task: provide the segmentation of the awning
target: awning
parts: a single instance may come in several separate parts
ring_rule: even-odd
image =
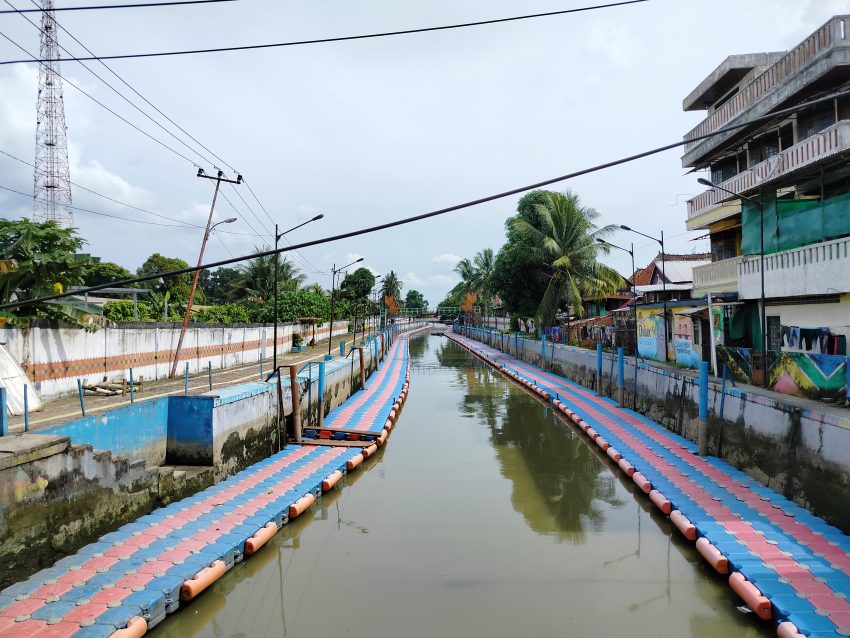
[[[704,310],[707,310],[708,306],[698,306],[696,307],[688,308],[678,311],[674,311],[673,314],[680,315],[690,315],[698,313]]]

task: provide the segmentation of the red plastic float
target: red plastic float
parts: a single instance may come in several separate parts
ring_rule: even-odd
[[[615,448],[609,446],[606,451],[607,455],[616,463],[617,463],[621,460],[622,456]]]
[[[377,452],[377,444],[373,443],[373,444],[362,450],[362,455],[363,453],[364,458],[368,458]]]
[[[207,588],[222,576],[226,571],[226,566],[224,562],[220,560],[216,560],[211,566],[203,569],[195,575],[195,577],[184,582],[180,591],[180,600],[184,602],[191,600]]]
[[[729,578],[730,587],[740,596],[751,610],[763,620],[768,620],[772,618],[772,606],[770,602],[753,583],[747,581],[743,574],[739,572],[733,572]]]
[[[252,555],[271,539],[276,533],[278,528],[275,522],[271,521],[258,531],[250,538],[245,542],[245,555]]]
[[[289,506],[289,519],[295,518],[308,509],[315,502],[315,498],[312,493],[310,493],[300,498]]]
[[[378,446],[382,446],[386,440],[388,436],[388,430],[383,430],[377,439]]]
[[[656,489],[652,489],[649,493],[649,498],[665,515],[669,515],[672,511],[672,504],[663,494]]]
[[[621,458],[618,462],[618,464],[621,469],[627,476],[631,477],[635,473],[635,469],[630,462],[625,459],[626,458]]]
[[[601,436],[597,436],[595,439],[596,444],[600,447],[602,451],[607,451],[610,446],[606,439],[605,439]]]
[[[678,510],[672,510],[669,515],[672,523],[682,534],[687,540],[695,541],[697,537],[697,530],[694,524]]]
[[[595,429],[591,427],[586,427],[585,431],[589,437],[595,440],[599,435],[599,434]]]
[[[339,470],[337,470],[332,473],[325,479],[322,482],[322,491],[326,492],[332,489],[342,478],[344,474]]]
[[[651,492],[652,488],[651,482],[643,475],[639,472],[634,472],[631,477],[632,479],[644,493],[648,494]]]
[[[728,560],[706,537],[700,537],[696,542],[696,549],[711,566],[719,573],[724,575],[729,573]]]
[[[804,634],[801,634],[795,624],[789,621],[779,623],[777,627],[777,634],[778,638],[805,638]]]
[[[110,638],[140,638],[146,633],[148,626],[144,618],[137,616],[133,616],[128,622],[126,628],[120,629],[110,634]]]

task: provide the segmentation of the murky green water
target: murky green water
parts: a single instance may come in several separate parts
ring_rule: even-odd
[[[154,637],[418,637],[484,636],[491,638],[526,636],[675,637],[773,636],[772,630],[735,610],[740,601],[652,507],[543,405],[440,337],[425,337],[411,341],[412,381],[407,404],[385,450],[348,478],[347,486],[324,497],[318,506],[282,530],[266,548],[230,571],[219,583],[154,630]]]

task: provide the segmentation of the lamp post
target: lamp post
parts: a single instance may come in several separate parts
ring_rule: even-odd
[[[273,370],[277,372],[277,347],[278,317],[279,273],[279,264],[280,256],[277,252],[275,255],[274,276],[274,297],[273,310],[274,314],[273,335]],[[320,214],[283,232],[278,232],[278,225],[275,223],[275,250],[278,251],[279,242],[282,237],[291,232],[312,222],[317,221],[323,218],[324,214]]]
[[[372,309],[374,310],[378,303],[377,296],[377,291],[379,287],[378,280],[382,278],[381,274],[375,276],[375,283],[370,291],[370,300],[374,305]],[[374,313],[370,313],[373,318],[374,323],[377,324],[377,313],[373,312]],[[371,297],[374,297],[374,301],[372,301]],[[370,335],[371,333],[371,325],[370,327]]]
[[[638,350],[638,323],[637,318],[636,295],[635,269],[634,250],[634,246],[632,242],[629,249],[616,245],[599,238],[596,239],[598,243],[626,252],[631,255],[632,273],[632,300],[634,324],[635,344],[635,356],[637,356]]]
[[[659,243],[661,247],[662,277],[663,305],[664,342],[664,361],[668,361],[668,329],[667,306],[665,257],[664,234],[661,229],[660,239],[643,233],[633,229],[625,225],[620,225],[621,229],[632,232],[650,239]]]
[[[213,228],[218,224],[212,225],[212,219],[215,205],[220,188],[221,182],[236,184],[241,184],[242,176],[238,175],[236,180],[230,180],[223,177],[223,171],[219,170],[215,177],[206,175],[203,169],[199,167],[197,177],[215,180],[216,184],[204,236],[202,242],[198,262],[198,269],[194,272],[180,333],[169,378],[174,378],[176,371],[180,353],[191,312],[200,272],[200,268],[203,263],[203,256],[208,238]],[[233,223],[237,218],[230,218],[219,223]]]
[[[348,267],[356,263],[362,262],[365,259],[362,257],[348,264],[337,269],[334,264],[332,268],[332,282],[331,295],[330,318],[330,323],[328,339],[328,354],[331,354],[334,319],[335,299],[335,281],[336,275],[344,270]],[[356,338],[356,332],[355,334],[355,340]]]
[[[744,200],[759,207],[760,215],[760,309],[761,349],[763,373],[762,386],[768,388],[767,351],[767,327],[765,294],[764,243],[764,206],[762,202],[712,183],[704,178],[698,178],[698,183],[705,186],[723,191],[733,196]]]

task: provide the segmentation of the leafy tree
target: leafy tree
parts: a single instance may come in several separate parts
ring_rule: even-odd
[[[125,300],[108,301],[103,308],[103,316],[112,321],[120,322],[134,321],[134,306],[133,301]],[[138,302],[137,309],[137,321],[148,321],[151,317],[151,310],[149,305],[143,302]]]
[[[411,289],[407,294],[405,298],[405,306],[409,309],[421,311],[427,310],[428,306],[428,302],[419,291]]]
[[[227,323],[250,323],[251,319],[248,310],[242,305],[234,303],[226,303],[228,304],[213,305],[198,310],[194,315],[194,319],[199,322],[212,324]]]
[[[274,296],[275,263],[278,262],[278,278],[280,291],[294,291],[299,289],[305,277],[293,263],[277,254],[256,257],[244,265],[238,267],[241,274],[240,278],[233,282],[233,298],[239,298],[239,293],[243,297],[249,297],[261,300],[271,300]],[[261,248],[256,250],[261,253]]]
[[[76,234],[75,229],[62,229],[53,221],[35,223],[25,219],[16,221],[0,219],[0,302],[4,303],[40,297],[63,291],[67,286],[83,284],[87,270],[94,263],[88,254],[78,254],[85,242]],[[61,299],[54,302],[41,303],[0,312],[0,321],[25,325],[38,318],[58,319],[89,329],[96,329],[96,320],[94,316],[75,306],[75,302]]]
[[[140,283],[141,287],[147,287],[162,295],[170,292],[171,302],[184,301],[188,299],[193,274],[189,273],[167,277],[163,277]],[[182,259],[164,256],[159,253],[153,253],[137,270],[137,276],[157,275],[164,272],[188,268],[189,264]],[[196,294],[196,301],[202,301],[203,295]]]
[[[403,283],[399,279],[395,272],[391,270],[383,279],[382,286],[382,294],[385,296],[392,296],[399,301],[401,294],[401,290]]]
[[[244,295],[244,291],[241,290],[238,283],[242,275],[240,269],[236,268],[221,267],[213,271],[209,271],[205,270],[201,272],[200,284],[203,288],[207,302],[214,304],[221,304],[238,299]]]
[[[548,192],[545,201],[536,205],[537,218],[533,223],[521,218],[512,222],[513,229],[527,240],[530,255],[541,260],[545,265],[549,281],[535,315],[536,322],[542,326],[551,325],[559,307],[563,304],[574,307],[579,315],[583,314],[582,298],[616,291],[624,285],[622,277],[613,269],[597,261],[597,254],[605,248],[594,240],[614,231],[613,225],[599,229],[594,225],[600,214],[593,209],[581,206],[579,196],[569,191],[562,193]]]
[[[303,317],[317,317],[324,321],[330,320],[330,301],[329,296],[305,290],[296,290],[292,291],[282,291],[279,296],[278,321],[291,322]],[[243,302],[244,306],[247,310],[251,321],[258,323],[269,323],[273,321],[273,304],[260,299],[250,299]],[[348,304],[343,300],[339,300],[335,312],[335,316],[340,317],[348,316],[349,311]]]
[[[440,303],[439,306],[446,307],[454,307],[456,308],[461,307],[465,300],[466,290],[464,282],[461,281],[452,289]]]
[[[133,276],[129,270],[113,262],[103,262],[98,259],[86,270],[84,281],[84,286],[95,286],[132,278]]]
[[[506,241],[495,257],[492,286],[495,294],[499,296],[505,309],[514,316],[530,317],[535,314],[545,293],[548,283],[545,258],[531,250],[532,241],[514,228],[517,221],[523,220],[531,224],[537,224],[539,220],[537,205],[545,203],[549,191],[537,190],[527,194],[520,199],[517,206],[517,215],[506,220]]]
[[[367,268],[360,267],[352,273],[345,276],[340,286],[340,297],[347,300],[351,303],[360,304],[368,300],[371,291],[375,284],[376,278]]]
[[[495,260],[493,250],[488,248],[477,253],[472,260],[463,259],[456,265],[455,270],[460,276],[464,292],[476,292],[486,308],[491,304],[494,293],[494,280]]]

